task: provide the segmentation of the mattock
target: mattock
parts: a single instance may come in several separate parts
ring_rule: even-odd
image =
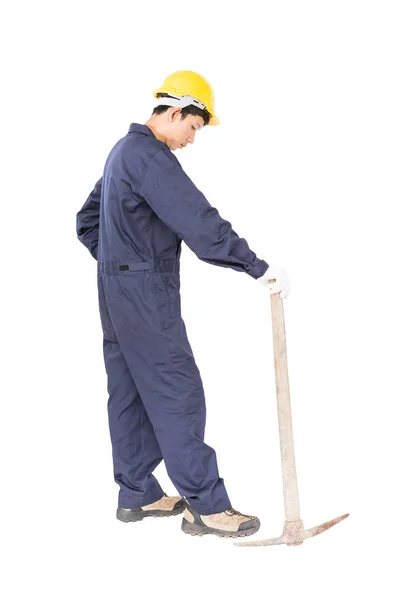
[[[283,303],[279,293],[275,293],[271,295],[271,304],[275,373],[279,429],[285,512],[285,521],[281,537],[258,541],[234,542],[235,546],[262,546],[284,544],[291,546],[301,545],[305,539],[310,538],[325,531],[347,517],[349,513],[305,531],[300,515],[297,479],[295,463],[288,375],[285,326],[284,319]],[[276,279],[271,279],[269,283],[274,283]]]

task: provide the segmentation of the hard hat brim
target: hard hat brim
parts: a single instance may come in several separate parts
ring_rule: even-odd
[[[220,124],[220,120],[215,115],[211,115],[210,119],[208,124],[211,126],[216,126]],[[165,92],[165,88],[159,88],[153,92],[153,96],[157,98],[157,94],[159,93],[163,93]]]

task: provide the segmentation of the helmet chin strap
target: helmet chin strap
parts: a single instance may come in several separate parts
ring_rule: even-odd
[[[197,106],[199,109],[204,110],[206,109],[205,105],[201,103],[193,97],[189,95],[184,96],[162,97],[157,99],[157,106],[162,105],[177,107],[183,108],[187,106],[192,105]]]

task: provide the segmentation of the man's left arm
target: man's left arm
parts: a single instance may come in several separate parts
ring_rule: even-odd
[[[78,239],[84,244],[94,258],[97,259],[100,214],[100,200],[101,194],[102,178],[100,178],[84,204],[76,216],[76,230]]]

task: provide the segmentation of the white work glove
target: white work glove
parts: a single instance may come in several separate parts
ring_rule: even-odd
[[[264,275],[257,279],[261,284],[269,288],[271,295],[280,292],[280,298],[287,298],[290,290],[290,281],[287,273],[284,268],[279,268],[270,266],[267,270]],[[269,283],[270,278],[277,280],[273,283]]]

